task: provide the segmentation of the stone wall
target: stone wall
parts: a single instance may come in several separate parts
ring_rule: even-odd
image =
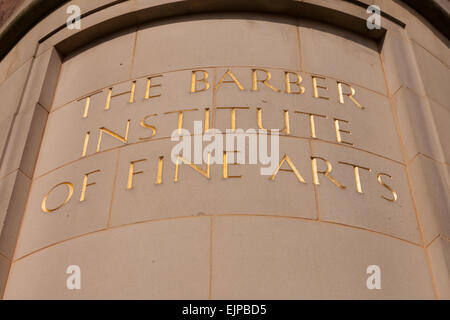
[[[422,299],[450,299],[450,226],[449,135],[450,111],[448,87],[450,81],[448,40],[422,17],[400,2],[370,0],[395,19],[383,18],[381,31],[367,32],[365,8],[348,2],[313,0],[268,7],[256,3],[247,12],[231,13],[221,1],[211,4],[134,1],[121,2],[80,0],[71,2],[50,14],[24,36],[0,63],[0,96],[4,102],[0,118],[0,222],[0,287],[5,299],[34,298],[301,299],[305,298]],[[280,137],[280,167],[269,176],[261,175],[259,165],[229,165],[227,176],[223,165],[178,165],[170,161],[172,131],[180,126],[194,133],[194,120],[224,131],[230,128],[285,128]],[[85,15],[80,31],[59,27],[67,21],[66,6],[77,3]],[[77,264],[82,269],[82,290],[66,289],[66,267]],[[366,268],[371,265],[381,266],[382,290],[368,290]]]

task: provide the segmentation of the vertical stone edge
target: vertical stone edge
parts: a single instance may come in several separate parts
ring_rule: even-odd
[[[8,200],[4,210],[6,210],[4,222],[0,227],[0,284],[0,296],[3,300],[6,290],[9,274],[14,262],[14,253],[19,235],[31,188],[34,171],[49,112],[56,88],[62,61],[55,48],[51,48],[45,53],[33,59],[31,70],[28,76],[19,108],[8,139],[10,143],[6,144],[5,156],[0,166],[0,172],[6,172],[13,167],[13,189],[5,183],[0,183],[0,194],[6,192]]]
[[[405,161],[405,167],[408,181],[422,239],[422,246],[427,259],[436,299],[440,299],[440,278],[436,276],[435,268],[442,269],[442,267],[433,264],[436,260],[431,257],[427,245],[430,239],[439,236],[438,229],[428,223],[441,215],[437,207],[425,207],[420,204],[424,201],[417,201],[417,197],[430,197],[429,193],[422,189],[418,191],[417,186],[429,184],[424,167],[419,167],[419,171],[411,169],[411,164],[420,153],[422,147],[416,136],[414,130],[419,127],[415,120],[423,117],[426,121],[420,124],[421,131],[432,145],[433,154],[442,160],[444,154],[428,103],[425,93],[425,87],[418,66],[418,62],[405,30],[388,30],[380,51],[380,55],[383,65],[388,93],[401,142]],[[402,119],[399,119],[399,111],[396,96],[402,91],[406,91],[425,101],[414,104],[414,108],[403,108]],[[439,181],[432,181],[443,187],[442,194],[450,192],[448,176],[438,175]],[[442,202],[442,207],[450,209],[450,206],[445,196],[437,200]],[[408,114],[413,112],[419,112],[421,116]],[[415,150],[415,156],[411,154],[411,150]]]

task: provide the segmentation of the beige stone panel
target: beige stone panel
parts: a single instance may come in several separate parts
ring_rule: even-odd
[[[439,299],[450,300],[450,240],[442,238],[439,238],[432,243],[428,249],[428,252],[430,257],[433,273],[435,278],[438,295]]]
[[[10,264],[9,263],[6,259],[0,256],[0,295],[2,298],[6,284],[8,276]]]
[[[24,90],[28,74],[31,66],[31,62],[28,62],[19,69],[0,86],[0,96],[2,108],[0,119],[3,120],[7,118],[17,111],[19,104],[21,100],[23,90]]]
[[[30,177],[32,176],[36,160],[38,155],[41,139],[47,118],[47,111],[42,108],[38,103],[34,105],[30,106],[24,111],[18,114],[15,119],[9,140],[8,146],[5,152],[2,165],[0,169],[0,176],[4,176],[14,170],[19,169],[21,170]]]
[[[64,26],[64,28],[46,40],[40,43],[38,48],[36,50],[36,55],[37,57],[61,41],[76,34],[84,29],[93,26],[92,21],[99,22],[103,20],[101,19],[96,20],[95,18],[101,16],[107,16],[111,17],[120,12],[114,9],[125,7],[130,8],[132,5],[133,1],[127,1],[99,11],[95,13],[92,12],[105,5],[112,2],[111,0],[99,0],[95,1],[87,0],[71,0],[70,2],[56,9],[43,19],[27,34],[27,42],[37,45],[37,41],[47,36],[59,27]],[[69,5],[75,5],[79,7],[82,15],[84,15],[81,24],[81,29],[70,29],[65,27],[67,22],[69,15],[66,11]],[[32,53],[34,53],[34,46]]]
[[[450,5],[447,1],[443,0],[436,0],[437,3],[442,7],[448,11],[450,11]]]
[[[80,6],[82,14],[87,15],[82,18],[80,29],[75,29],[71,30],[65,27],[41,43],[37,50],[37,55],[39,55],[43,52],[65,40],[73,36],[77,37],[79,32],[82,32],[87,29],[97,26],[102,22],[115,18],[134,10],[135,5],[135,1],[124,1],[119,3],[117,2],[113,5],[106,8],[98,9],[108,3],[112,3],[112,0],[100,0],[96,1],[86,0],[82,0],[78,1],[72,1],[70,2]],[[65,25],[66,21],[69,16],[65,11],[67,7],[63,6],[60,10],[56,10],[55,17],[51,17],[59,21],[58,27],[61,26],[61,21]],[[55,29],[51,29],[52,32]],[[45,33],[46,36],[49,33]]]
[[[10,116],[10,117],[3,119],[5,120],[0,121],[0,150],[3,151],[4,147],[5,147],[8,135],[9,130],[12,123],[13,116]]]
[[[15,248],[19,230],[28,197],[28,194],[31,182],[29,178],[25,176],[21,171],[16,171],[0,181],[0,189],[1,193],[0,208],[2,217],[1,221],[0,240],[0,254],[12,259]]]
[[[22,111],[31,105],[38,103],[49,111],[53,100],[56,86],[61,65],[61,60],[58,53],[55,49],[50,49],[40,56],[33,60],[33,65],[30,74],[27,87],[24,96],[21,111]]]
[[[427,94],[450,110],[450,92],[448,89],[450,82],[450,69],[447,67],[440,61],[420,46],[414,43],[412,43],[421,74]]]
[[[438,37],[442,37],[438,31],[424,18],[419,15],[406,22],[406,32],[413,42],[420,45],[436,57],[441,58],[441,51],[438,42]]]
[[[290,135],[308,138],[312,137],[309,115],[297,112],[317,114],[314,118],[315,133],[317,138],[328,141],[337,143],[337,137],[334,119],[340,119],[338,123],[341,130],[351,131],[351,134],[339,132],[343,141],[351,143],[356,147],[399,161],[404,161],[390,103],[385,96],[363,88],[354,86],[355,93],[354,97],[364,109],[360,108],[345,95],[343,104],[339,103],[338,80],[328,78],[324,79],[317,79],[317,84],[328,88],[327,90],[318,88],[318,94],[329,99],[315,98],[312,86],[312,75],[301,73],[304,94],[286,94],[285,70],[265,69],[271,73],[271,78],[268,83],[281,92],[277,92],[260,82],[257,83],[257,91],[252,90],[252,68],[234,68],[226,69],[218,68],[217,73],[217,84],[228,69],[232,72],[245,90],[240,90],[236,83],[221,83],[216,92],[215,106],[219,108],[237,106],[250,108],[246,110],[236,110],[236,127],[245,129],[252,128],[258,129],[257,118],[257,107],[262,109],[262,123],[264,128],[271,129],[283,129],[285,125],[284,118],[284,110],[288,110],[289,115]],[[223,131],[231,127],[231,110],[217,109],[215,117],[215,127]],[[256,71],[257,79],[265,79],[267,75],[264,71]],[[348,85],[342,85],[343,93],[349,93],[350,89]],[[298,86],[291,84],[291,91],[299,91]],[[290,81],[296,80],[295,76],[291,74]],[[225,80],[231,80],[228,75]]]
[[[370,0],[375,4],[379,5],[382,11],[387,13],[406,24],[406,30],[409,38],[413,39],[415,42],[419,43],[437,56],[439,55],[439,50],[436,38],[441,36],[439,32],[423,17],[413,9],[406,4],[400,1],[384,0]]]
[[[419,152],[440,161],[444,161],[444,155],[438,139],[438,135],[432,113],[430,112],[429,99],[428,100],[405,88],[401,88],[393,100],[398,116],[399,127],[408,160],[413,159]]]
[[[0,84],[7,80],[23,67],[31,62],[32,57],[34,52],[37,45],[37,40],[35,39],[30,40],[30,38],[27,33],[18,44],[16,44],[0,63]]]
[[[231,16],[227,14],[211,14],[185,18],[177,18],[163,23],[153,23],[141,28],[138,33],[133,78],[147,74],[187,68],[232,65],[239,65],[244,66],[251,65],[268,67],[272,66],[299,69],[299,60],[297,36],[295,24],[289,18],[271,17],[249,14],[236,14]]]
[[[90,131],[90,136],[87,151],[88,156],[96,152],[100,135],[100,128],[104,127],[124,137],[126,133],[127,121],[130,120],[128,143],[135,143],[153,134],[152,129],[142,127],[141,122],[146,116],[145,123],[156,128],[156,132],[152,138],[156,139],[166,137],[170,137],[173,130],[177,129],[178,121],[178,115],[177,110],[186,110],[199,109],[195,111],[183,112],[183,127],[193,133],[194,125],[194,120],[204,121],[205,115],[205,108],[210,108],[210,122],[212,126],[212,90],[190,94],[191,70],[164,74],[163,77],[155,77],[151,79],[150,98],[145,98],[147,82],[147,77],[136,80],[134,103],[130,103],[130,92],[132,85],[131,81],[112,86],[111,100],[109,110],[105,110],[106,103],[110,86],[91,97],[87,117],[83,118],[86,108],[86,98],[76,101],[50,113],[45,135],[43,141],[37,171],[37,176],[71,161],[78,159],[82,156],[86,133]],[[123,146],[123,143],[107,134],[103,134],[100,147],[101,151]],[[64,152],[59,151],[67,145],[72,146]],[[209,70],[210,78],[214,73]],[[176,112],[170,114],[166,112]]]
[[[9,175],[5,177],[3,177],[0,181],[0,186],[1,190],[0,197],[0,227],[1,225],[0,231],[0,235],[4,224],[5,218],[6,218],[10,200],[14,185],[17,174],[18,173],[14,172]]]
[[[82,156],[86,133],[92,131],[92,136],[89,140],[89,146],[94,150],[88,154],[95,153],[97,140],[99,135],[99,128],[104,127],[111,129],[121,135],[125,135],[127,117],[119,118],[115,121],[115,126],[111,125],[111,121],[105,121],[105,118],[110,119],[108,112],[100,113],[98,117],[94,117],[92,114],[97,111],[101,111],[105,103],[107,93],[105,92],[96,95],[91,98],[90,117],[83,119],[83,114],[85,106],[85,100],[75,101],[64,107],[50,113],[47,122],[36,168],[35,176],[39,176],[47,172],[72,161],[82,159]],[[116,141],[118,146],[123,143]],[[109,139],[113,140],[112,136],[104,139]],[[111,112],[115,111],[111,108]],[[94,134],[96,135],[94,140]]]
[[[114,35],[100,41],[101,42],[91,44],[87,47],[78,51],[64,61],[53,106],[53,108],[58,107],[79,97],[111,84],[129,79],[134,41],[135,33],[129,30]]]
[[[402,87],[407,88],[415,92],[419,95],[425,95],[425,90],[419,74],[419,69],[411,45],[411,43],[404,31],[396,32],[392,30],[388,30],[384,39],[381,54],[384,66],[384,70],[389,88],[390,94],[393,95]]]
[[[16,253],[17,258],[41,248],[82,234],[99,230],[106,227],[108,221],[117,155],[117,152],[109,152],[84,159],[53,172],[34,181],[30,192],[30,196],[26,210]],[[100,172],[92,173],[88,177],[84,201],[80,201],[85,174],[90,173],[100,169]],[[54,211],[47,213],[42,210],[42,204],[45,197],[50,191],[46,204],[47,209],[55,210],[68,199],[66,204]],[[64,182],[73,184],[73,194],[71,197],[69,185],[59,185]],[[50,192],[57,184],[59,186]]]
[[[381,64],[376,43],[371,40],[363,38],[355,34],[329,26],[309,21],[300,21],[299,26],[301,42],[302,58],[304,71],[325,75],[327,75],[360,85],[382,93],[386,93],[386,88],[382,71]]]
[[[444,235],[448,237],[450,233],[450,221],[449,217],[450,211],[449,186],[449,175],[448,166],[441,165],[435,161],[420,155],[409,165],[409,172],[414,196],[424,232],[425,242],[429,243],[439,234]]]
[[[394,239],[373,233],[325,223],[267,217],[214,217],[213,268],[212,299],[434,299],[433,288],[425,253],[422,248]],[[381,290],[370,290],[365,286],[369,275],[366,271],[369,265],[378,265],[381,270]]]
[[[442,62],[448,67],[450,67],[450,42],[448,39],[441,37],[443,38],[438,38],[437,41],[440,53],[439,57]]]
[[[175,164],[171,162],[170,154],[175,142],[166,141],[155,141],[127,147],[121,150],[111,221],[114,226],[133,222],[172,217],[208,214],[229,214],[240,213],[302,217],[312,219],[316,219],[315,197],[309,160],[310,152],[308,142],[300,139],[280,138],[280,162],[283,155],[287,154],[306,183],[301,183],[293,172],[280,171],[274,180],[270,180],[270,175],[261,175],[261,164],[228,165],[228,175],[242,177],[223,179],[223,164],[211,164],[209,179],[184,163],[179,165],[177,182],[175,182]],[[130,161],[148,159],[135,164],[134,172],[144,172],[133,176],[132,189],[128,189]],[[161,184],[157,184],[158,160],[160,156],[164,156]],[[279,162],[276,160],[273,170],[268,170],[269,174],[275,171]],[[199,168],[206,171],[207,166],[204,162]],[[285,162],[282,169],[291,169]],[[246,154],[248,164],[248,143]],[[233,163],[230,157],[228,162]]]
[[[41,142],[48,114],[40,105],[37,105],[36,108],[28,135],[22,155],[20,167],[23,172],[32,178],[36,162],[40,150]]]
[[[53,98],[54,89],[56,85],[56,79],[59,71],[60,61],[58,54],[55,50],[50,50],[32,61],[32,66],[27,79],[27,86],[24,90],[17,116],[11,118],[11,125],[13,125],[11,132],[11,136],[8,144],[0,171],[0,176],[7,174],[13,170],[19,168],[28,176],[32,176],[43,132],[47,117],[47,112],[44,108],[45,106],[49,107]]]
[[[194,218],[172,221],[162,221],[128,226],[96,233],[43,250],[15,263],[12,270],[5,298],[10,299],[208,299],[209,291],[209,257],[210,235],[209,218]],[[71,265],[78,265],[81,269],[81,290],[67,290],[66,285],[66,268]]]
[[[59,57],[55,50],[50,50],[32,61],[32,66],[26,81],[27,85],[23,93],[20,93],[20,108],[16,106],[18,114],[10,118],[8,126],[8,133],[11,126],[11,134],[0,171],[0,176],[7,174],[13,170],[20,168],[27,176],[32,176],[36,158],[47,116],[47,112],[42,106],[50,106],[55,86],[60,64]]]
[[[345,189],[339,188],[322,174],[318,175],[319,180],[318,193],[320,213],[320,219],[365,228],[384,233],[417,243],[421,242],[418,224],[411,198],[405,169],[402,165],[359,151],[319,142],[313,142],[314,156],[321,157],[330,161],[332,168],[331,174]],[[357,185],[353,167],[338,162],[344,162],[367,168],[372,170],[359,169],[360,185],[363,193],[357,192]],[[392,177],[382,176],[382,181],[396,192],[398,199],[394,203],[383,198],[394,199],[394,195],[377,180],[379,173],[385,173]],[[318,170],[323,171],[327,168],[323,161],[317,160]]]
[[[434,120],[442,149],[444,154],[446,164],[450,164],[450,144],[448,143],[450,140],[450,132],[449,128],[450,120],[450,110],[437,103],[430,99],[428,99],[433,116]]]

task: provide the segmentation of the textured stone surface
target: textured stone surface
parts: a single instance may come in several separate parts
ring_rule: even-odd
[[[421,248],[375,234],[328,224],[312,222],[270,218],[245,217],[222,217],[214,219],[213,293],[213,299],[312,299],[316,298],[341,299],[393,299],[397,298],[424,299],[433,299],[433,290],[425,254]],[[366,269],[371,264],[379,265],[382,271],[381,290],[367,290],[365,283],[367,278]]]
[[[89,33],[63,28],[36,48],[36,42],[65,21],[64,5],[31,30],[0,64],[0,97],[8,102],[0,117],[0,134],[6,135],[23,92],[23,98],[0,169],[0,217],[4,224],[0,240],[0,255],[15,259],[5,298],[19,298],[129,298],[206,299],[309,298],[426,299],[447,297],[449,228],[447,124],[448,47],[439,34],[417,16],[391,1],[383,3],[383,10],[407,23],[405,30],[386,20],[387,35],[382,43],[330,25],[263,14],[206,14],[149,22],[143,16],[131,15],[132,19],[142,19],[142,25],[117,32],[107,20],[169,1],[154,2],[128,1],[91,14],[82,21],[84,29],[98,32],[97,38],[86,47],[70,53],[62,60],[51,47],[67,39],[59,48],[70,48],[70,36],[81,41]],[[186,164],[180,165],[175,182],[176,166],[170,161],[171,133],[179,125],[179,110],[188,109],[183,115],[183,128],[193,131],[193,121],[204,120],[209,111],[209,124],[223,130],[231,127],[230,111],[222,108],[238,107],[235,120],[238,128],[257,128],[260,111],[264,128],[283,128],[285,109],[289,112],[290,133],[280,137],[280,156],[287,154],[306,183],[301,183],[285,163],[273,180],[259,173],[260,165],[229,165],[229,174],[241,177],[224,179],[222,165],[211,165],[210,180],[203,175],[206,166],[203,162],[196,170]],[[49,190],[63,182],[72,182],[75,191],[68,203],[52,213],[42,212],[42,202]],[[319,173],[319,185],[314,185],[311,156],[327,158],[333,167],[332,175],[347,188],[341,189]],[[348,13],[349,22],[366,15],[364,9],[348,2],[308,1]],[[65,289],[67,265],[81,265],[83,276],[81,291]],[[200,68],[207,73],[209,89],[191,94],[191,71]],[[374,263],[382,269],[382,290],[368,290],[366,268]],[[305,92],[298,94],[286,93],[285,73],[301,75]],[[48,208],[59,206],[67,196],[67,187],[60,186],[48,196]],[[348,95],[351,83],[358,101],[366,108],[361,110],[347,95],[339,102],[338,84],[341,80]],[[341,162],[353,163],[372,169],[359,171],[363,193],[357,192],[353,168]],[[393,194],[376,180],[378,172],[399,197],[395,203],[385,200]],[[73,1],[86,12],[108,2]],[[235,82],[218,83],[229,70],[242,84],[242,91]],[[316,137],[312,137],[310,120],[305,112],[321,114],[315,118]],[[9,265],[0,261],[0,291]],[[325,98],[314,97],[313,76],[320,75],[318,93]],[[157,183],[158,158],[164,156],[161,183]],[[353,146],[337,140],[335,119],[339,119],[342,138]],[[147,78],[152,76],[151,99],[145,99]],[[27,67],[30,71],[27,90],[20,89]],[[132,188],[127,188],[130,180],[130,162],[138,160],[134,169]],[[95,92],[85,117],[86,95]],[[90,132],[86,156],[82,155],[86,132]],[[130,102],[131,81],[135,81],[134,102]],[[257,69],[257,90],[252,80],[252,69]],[[80,201],[84,182],[86,187],[86,200]],[[109,110],[104,109],[111,88]],[[261,80],[270,73],[269,86]],[[17,248],[15,242],[24,216]],[[130,126],[127,139],[124,132],[129,120]],[[197,90],[206,85],[200,79]]]
[[[398,117],[399,126],[405,148],[407,159],[411,160],[419,153],[420,153],[442,162],[446,160],[442,151],[442,147],[439,140],[435,139],[436,135],[435,126],[436,120],[433,116],[432,111],[430,108],[431,102],[425,98],[419,96],[414,92],[405,88],[401,88],[396,95],[393,100]],[[437,119],[438,122],[444,119]]]
[[[0,87],[0,98],[2,101],[2,112],[0,116],[0,119],[3,120],[13,115],[18,109],[25,86],[30,69],[31,65],[31,62],[29,62],[24,65],[16,72],[3,83]]]
[[[450,275],[449,271],[450,267],[450,240],[447,238],[438,238],[435,242],[431,244],[428,250],[437,286],[439,298],[441,299],[450,300]]]
[[[450,93],[448,89],[448,85],[450,82],[450,69],[419,45],[412,43],[421,74],[427,94],[428,95],[450,110]]]
[[[57,107],[105,86],[127,79],[129,76],[134,39],[134,34],[125,31],[123,34],[113,38],[113,40],[109,39],[102,40],[101,43],[92,44],[91,48],[86,48],[83,53],[70,57],[65,61],[61,72],[59,86],[54,102],[53,107]]]
[[[22,228],[22,235],[18,243],[16,255],[18,257],[54,243],[82,234],[106,228],[110,210],[110,200],[114,178],[115,156],[110,160],[107,153],[99,155],[71,165],[47,175],[35,181],[31,190]],[[41,208],[43,199],[51,188],[65,181],[72,183],[74,188],[73,195],[67,205],[58,211],[47,213],[43,212]],[[67,185],[62,185],[48,196],[47,207],[51,209],[58,207],[67,198],[69,193]],[[84,175],[97,170],[102,170],[89,176],[88,183],[96,184],[86,188],[85,201],[80,202]],[[100,162],[104,165],[99,166]]]
[[[428,243],[433,240],[436,236],[440,234],[448,236],[450,233],[450,200],[448,196],[449,192],[449,179],[448,166],[444,166],[431,159],[419,155],[412,163],[409,170],[412,185],[412,189],[415,197],[418,212],[421,219],[424,232],[425,242]]]
[[[235,65],[248,66],[283,67],[295,69],[299,68],[298,44],[295,22],[289,19],[256,15],[245,15],[245,20],[239,19],[239,16],[207,15],[190,18],[176,19],[168,23],[144,26],[139,29],[136,47],[136,54],[133,77],[143,76],[143,75],[187,68],[200,67]]]
[[[322,75],[328,75],[336,78],[355,83],[379,92],[385,93],[386,89],[377,48],[376,43],[348,32],[337,30],[328,26],[310,22],[302,21],[300,24],[300,33],[304,71]],[[350,54],[353,59],[347,59]]]
[[[5,299],[159,299],[207,299],[209,295],[209,218],[194,218],[174,221],[164,221],[133,225],[99,232],[91,235],[63,243],[37,253],[29,258],[16,262],[9,281]],[[71,265],[78,265],[82,271],[82,290],[66,290],[66,268]]]
[[[4,296],[3,295],[3,293],[5,289],[6,284],[9,271],[10,267],[10,263],[5,258],[1,257],[0,258],[0,295]]]
[[[420,244],[420,237],[417,220],[415,215],[404,167],[386,160],[364,154],[360,152],[320,143],[313,143],[314,156],[322,157],[331,161],[333,166],[333,178],[346,187],[344,191],[323,176],[318,177],[321,184],[318,188],[320,213],[321,219],[370,229],[396,236]],[[378,173],[387,173],[393,177],[382,176],[383,180],[398,194],[398,199],[395,203],[381,198],[393,199],[393,195],[378,182],[377,177]],[[339,163],[339,161],[361,166],[372,170],[359,169],[359,174],[362,193],[357,192],[354,171],[352,166]],[[321,166],[323,171],[324,163],[318,162]]]
[[[440,143],[443,150],[445,162],[450,165],[450,144],[447,142],[450,141],[450,132],[448,129],[450,121],[450,110],[441,105],[434,101],[430,100],[430,107],[432,112],[436,127],[438,135],[440,139]]]
[[[3,217],[2,222],[2,226],[0,238],[0,254],[9,258],[12,259],[15,251],[19,231],[23,215],[25,209],[31,182],[29,178],[25,176],[21,171],[15,171],[0,181],[0,188],[2,193],[1,206],[1,213]]]

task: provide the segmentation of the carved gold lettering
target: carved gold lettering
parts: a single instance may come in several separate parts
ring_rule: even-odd
[[[332,167],[331,163],[327,160],[323,158],[319,157],[311,157],[312,163],[313,183],[316,185],[320,185],[319,180],[318,173],[322,174],[328,178],[333,183],[340,188],[345,189],[346,187],[341,184],[331,175]],[[326,165],[327,169],[319,172],[317,164],[317,159],[322,160]]]
[[[191,76],[191,93],[193,93],[205,91],[209,89],[210,85],[209,81],[207,81],[207,80],[209,76],[208,72],[204,70],[193,70]],[[203,88],[199,89],[197,89],[197,82],[203,82],[204,84]],[[203,77],[200,79],[197,78],[197,73],[199,73],[199,72],[203,73]]]
[[[148,124],[146,122],[147,119],[154,116],[157,116],[157,114],[146,115],[141,121],[140,124],[141,127],[146,128],[152,130],[152,132],[149,136],[145,137],[139,137],[139,140],[148,140],[152,138],[152,137],[156,135],[157,131],[156,127]]]
[[[148,160],[144,158],[144,159],[135,160],[130,162],[129,169],[128,179],[127,186],[127,190],[129,190],[133,188],[133,180],[135,175],[143,174],[143,171],[134,171],[136,162],[137,163],[146,161]]]
[[[273,175],[268,179],[273,180],[274,180],[279,171],[288,172],[293,172],[296,176],[299,182],[306,184],[305,180],[304,179],[299,172],[292,161],[287,154],[285,154],[279,164]],[[281,169],[281,165],[282,166],[285,161],[289,166],[292,169]]]
[[[298,73],[294,72],[285,71],[285,83],[286,93],[291,94],[303,94],[305,91],[305,89],[302,85],[301,87],[302,78]],[[291,84],[297,85],[298,89],[299,87],[298,91],[292,91],[291,88]],[[291,75],[295,75],[297,78],[295,81],[291,81],[290,77]]]
[[[310,128],[310,133],[312,138],[317,138],[316,133],[315,119],[314,117],[316,116],[327,119],[327,116],[325,115],[310,113],[298,111],[294,111],[294,113],[299,114],[304,114],[309,116]]]
[[[339,102],[342,104],[344,104],[344,96],[347,96],[357,107],[361,109],[365,109],[365,107],[360,104],[354,97],[354,96],[356,92],[354,88],[350,85],[346,83],[338,81],[337,84],[338,84]],[[346,85],[350,90],[350,93],[344,93],[343,90],[342,85]]]
[[[224,74],[220,80],[217,84],[214,89],[217,90],[222,83],[232,83],[236,84],[241,91],[244,91],[245,89],[233,73],[229,68]],[[228,75],[232,80],[225,80],[225,79]]]
[[[252,91],[258,91],[258,82],[261,82],[265,85],[271,89],[276,92],[280,92],[280,90],[272,86],[269,82],[269,81],[271,78],[271,74],[268,70],[262,69],[252,69]],[[258,71],[261,71],[265,73],[265,79],[258,79],[258,74],[257,76]]]
[[[145,95],[145,99],[147,100],[152,98],[156,98],[161,96],[161,94],[151,95],[150,96],[150,92],[151,88],[160,87],[163,85],[161,83],[155,84],[154,85],[152,79],[163,77],[163,75],[155,75],[157,76],[148,77],[147,79]]]
[[[85,138],[83,146],[82,157],[85,157],[87,153],[87,150],[89,142],[90,136],[90,132],[88,131],[87,133],[86,131]]]
[[[284,128],[279,132],[285,132],[288,136],[290,133],[290,127],[289,114],[288,110],[284,110]],[[257,124],[259,129],[264,130],[268,130],[264,128],[262,118],[262,108],[257,107]]]
[[[353,167],[354,175],[356,190],[359,193],[363,193],[359,171],[359,169],[363,169],[369,171],[367,172],[371,172],[371,169],[358,165],[350,163],[339,161],[340,164],[351,166]]]
[[[158,160],[157,176],[156,183],[157,184],[162,184],[163,180],[163,164],[164,156],[160,156]]]
[[[88,116],[89,109],[91,101],[91,97],[104,91],[100,90],[78,100],[76,101],[79,101],[85,98],[86,100],[84,111],[82,118],[87,118]]]
[[[390,178],[393,178],[388,174],[384,173],[380,173],[377,175],[377,179],[380,184],[392,193],[392,197],[391,199],[386,197],[382,195],[381,198],[391,202],[395,202],[398,200],[398,196],[397,194],[390,186],[383,182],[382,177],[382,176],[386,176]]]
[[[105,133],[120,141],[125,144],[126,144],[128,140],[128,136],[130,124],[130,120],[127,121],[127,122],[125,134],[124,136],[120,136],[120,135],[104,127],[101,127],[99,130],[99,137],[97,147],[97,151],[95,152],[99,152],[101,147],[101,144],[103,133]]]
[[[180,161],[185,164],[186,164],[197,172],[199,173],[208,179],[210,179],[210,154],[208,153],[207,167],[206,171],[202,169],[196,165],[183,158],[182,156],[178,155],[175,168],[175,173],[174,182],[178,182],[179,165]]]
[[[327,90],[329,89],[325,86],[317,84],[317,79],[326,80],[326,78],[321,76],[313,75],[312,78],[313,89],[314,97],[317,98],[328,100],[329,100],[329,97],[327,97],[319,95],[318,89],[322,89]]]
[[[163,114],[178,114],[177,126],[178,132],[179,133],[181,133],[181,131],[183,128],[183,118],[184,112],[196,111],[200,110],[195,108],[196,109],[185,109],[166,112]]]
[[[232,131],[235,131],[236,127],[236,110],[247,110],[250,108],[248,107],[218,107],[215,109],[222,110],[231,110],[231,115],[230,113],[231,119],[231,127]]]
[[[100,170],[96,170],[85,174],[84,177],[81,194],[80,201],[81,202],[83,202],[85,199],[87,187],[92,186],[96,184],[96,182],[88,183],[88,179],[89,175],[100,172]]]
[[[127,94],[130,94],[129,99],[129,103],[134,103],[136,86],[136,81],[132,81],[131,85],[131,89],[128,91],[121,92],[114,95],[113,94],[113,87],[110,87],[108,90],[107,97],[104,109],[106,111],[110,109],[110,106],[112,98],[113,98]]]
[[[72,183],[68,182],[63,182],[59,184],[58,184],[50,189],[50,190],[45,196],[41,204],[41,208],[43,212],[48,213],[53,212],[59,209],[68,203],[71,199],[73,195],[74,189],[74,187]],[[66,184],[67,188],[68,186],[69,192],[65,200],[58,206],[52,209],[47,208],[47,200],[49,196],[57,187],[61,186]]]
[[[340,129],[340,125],[339,121],[346,123],[349,123],[349,121],[341,119],[335,118],[333,118],[335,127],[336,137],[337,142],[340,143],[349,145],[354,146],[354,144],[350,142],[344,141],[341,136],[341,133],[351,134],[351,131],[345,130]]]
[[[240,178],[243,176],[241,175],[229,175],[228,172],[228,166],[231,165],[239,165],[239,163],[232,163],[228,164],[227,153],[227,151],[224,151],[223,154],[223,177],[224,179],[233,178]],[[231,151],[234,152],[239,152],[237,151]],[[230,152],[229,150],[228,152]]]

